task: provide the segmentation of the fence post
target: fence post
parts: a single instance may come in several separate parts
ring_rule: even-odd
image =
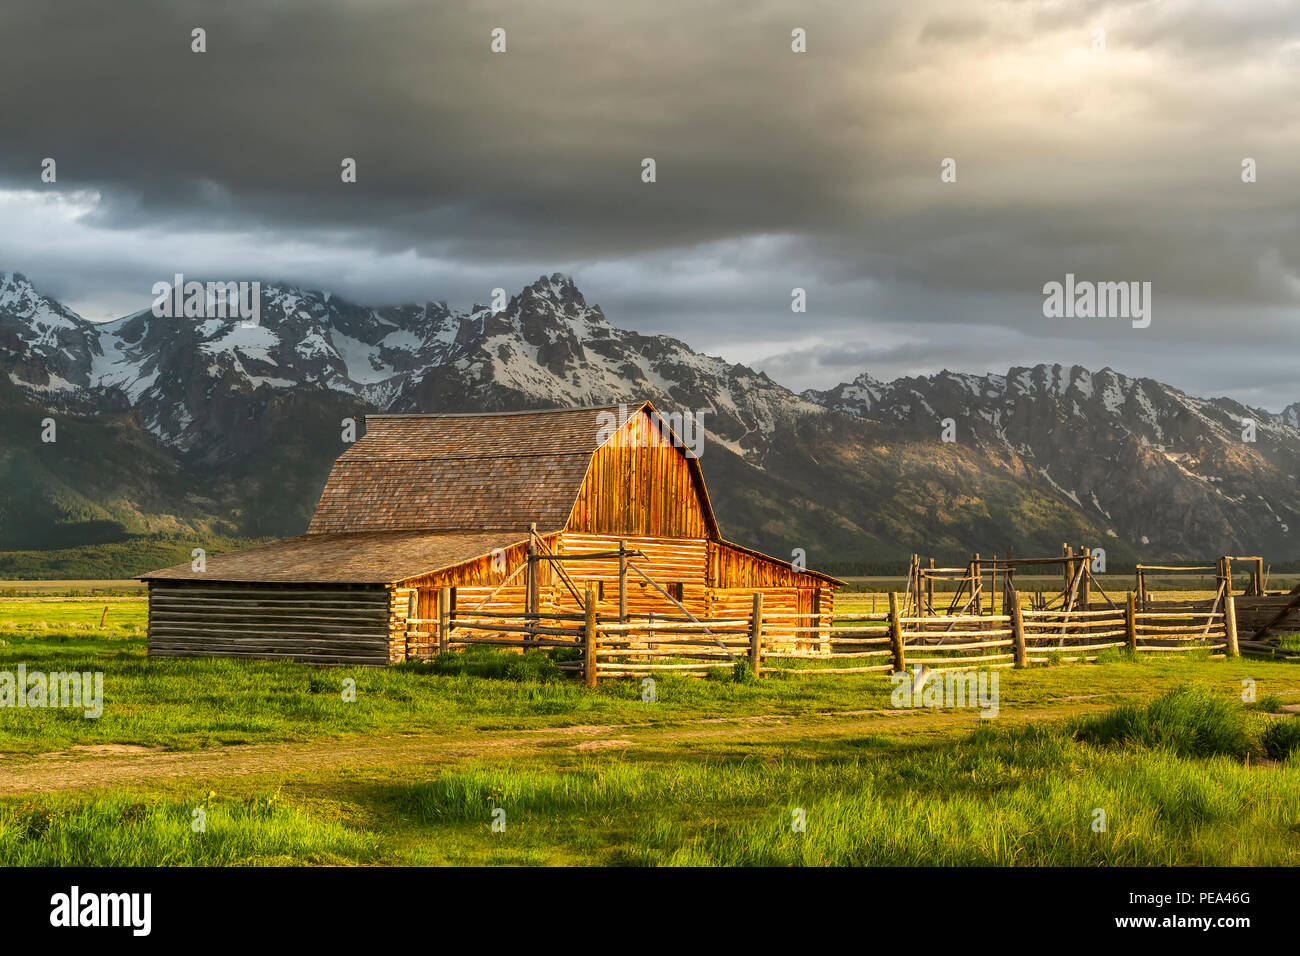
[[[933,573],[935,566],[935,560],[932,556],[927,563],[931,572],[928,577],[926,589],[926,596],[929,609],[924,616],[934,616],[935,579]]]
[[[1228,657],[1239,657],[1238,633],[1235,612],[1235,600],[1230,588],[1226,591],[1224,606],[1224,613],[1226,644],[1226,652]]]
[[[597,684],[597,641],[595,592],[592,583],[587,583],[585,591],[584,663],[584,673],[585,683],[588,688],[594,688]]]
[[[1071,605],[1071,599],[1072,573],[1074,569],[1073,562],[1069,560],[1073,555],[1073,548],[1067,543],[1063,543],[1062,547],[1063,565],[1063,588],[1064,598],[1062,606],[1062,610],[1067,612],[1075,609]]]
[[[904,601],[904,613],[907,613],[911,606],[913,598],[913,591],[918,582],[917,569],[919,563],[919,559],[918,555],[914,554],[909,561],[908,578]]]
[[[898,592],[890,591],[889,595],[890,615],[890,629],[891,641],[894,659],[895,672],[905,671],[905,654],[902,624],[900,616]]]
[[[991,572],[990,595],[990,614],[997,615],[998,576],[997,555],[993,554],[993,566]],[[1007,613],[1005,600],[1006,596],[1004,587],[1003,592],[1003,614]]]
[[[535,532],[536,526],[534,522],[530,527],[526,556],[527,568],[525,598],[525,615],[526,623],[534,626],[538,623],[535,616],[538,609],[539,601],[538,578],[538,558],[535,539]],[[536,634],[525,636],[526,640],[529,636],[536,638]]]
[[[619,624],[627,623],[627,555],[628,549],[624,540],[620,539],[619,544],[619,593],[618,597],[619,609]]]
[[[1091,603],[1091,576],[1092,550],[1089,546],[1081,549],[1084,559],[1080,564],[1083,577],[1081,581],[1081,601],[1083,610],[1088,610]]]
[[[450,616],[451,610],[450,589],[445,587],[440,589],[438,602],[439,656],[448,653],[450,637]]]
[[[762,613],[763,597],[761,591],[756,591],[753,596],[752,615],[749,639],[749,658],[754,677],[761,676],[762,636]]]
[[[1135,655],[1138,653],[1137,639],[1136,604],[1134,592],[1128,591],[1126,598],[1125,622],[1128,650]]]
[[[1014,587],[1007,587],[1004,591],[1004,610],[1008,608],[1012,619],[1014,664],[1017,669],[1027,667],[1027,659],[1023,614],[1018,594]]]

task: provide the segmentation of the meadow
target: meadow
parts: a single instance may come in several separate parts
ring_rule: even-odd
[[[1001,672],[999,718],[981,721],[971,710],[892,709],[888,678],[880,674],[701,680],[665,677],[648,703],[633,681],[608,681],[592,692],[559,675],[547,655],[459,654],[438,664],[350,670],[253,661],[149,661],[144,654],[142,600],[0,600],[0,669],[104,670],[104,716],[94,721],[60,710],[0,708],[0,865],[592,864],[643,865],[1297,865],[1300,858],[1300,721],[1285,712],[1300,704],[1300,669],[1284,662],[1142,659]],[[95,757],[102,746],[160,748],[161,754],[222,755],[212,771],[117,779],[117,768],[160,755]],[[45,786],[44,780],[87,767],[94,783],[73,789]],[[354,764],[325,758],[357,745],[380,758]],[[238,765],[245,744],[271,755],[255,768]],[[1257,700],[1242,702],[1243,678],[1256,681]],[[355,700],[345,700],[346,680],[355,681]],[[395,759],[417,744],[421,757]]]

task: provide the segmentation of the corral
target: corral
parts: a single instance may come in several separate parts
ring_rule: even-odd
[[[647,677],[668,672],[695,677],[738,666],[756,675],[802,676],[877,672],[896,673],[919,664],[938,672],[1098,661],[1111,652],[1136,656],[1196,653],[1211,657],[1235,657],[1241,654],[1288,656],[1291,651],[1265,640],[1265,626],[1255,624],[1243,644],[1238,634],[1239,604],[1251,615],[1267,609],[1265,622],[1280,620],[1276,608],[1290,608],[1300,588],[1283,595],[1266,592],[1262,561],[1250,558],[1254,570],[1240,595],[1234,591],[1232,564],[1248,559],[1225,557],[1212,567],[1138,566],[1138,588],[1111,597],[1092,574],[1092,553],[1066,546],[1060,558],[992,559],[975,555],[965,567],[945,568],[913,558],[905,591],[888,593],[888,610],[861,607],[798,616],[792,625],[786,612],[769,628],[762,593],[753,593],[750,613],[714,618],[648,619],[602,614],[593,591],[590,613],[555,613],[537,622],[510,615],[491,617],[443,614],[410,622],[438,641],[437,653],[473,644],[573,650],[573,658],[558,665],[593,685],[601,677]],[[1147,573],[1207,572],[1216,574],[1208,597],[1158,600],[1147,586]],[[1017,590],[1017,575],[1060,575],[1061,588],[1056,594]],[[936,582],[946,577],[951,588],[947,606],[936,600]],[[1000,591],[988,584],[1001,581]]]

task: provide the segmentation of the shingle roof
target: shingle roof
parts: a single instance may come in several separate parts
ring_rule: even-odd
[[[409,530],[444,531],[521,531],[534,521],[544,532],[565,526],[594,452],[608,433],[601,435],[601,413],[618,412],[617,406],[576,409],[463,415],[367,415],[367,433],[335,462],[309,528],[309,533]]]
[[[197,574],[188,563],[138,576],[144,580],[198,580],[214,582],[233,582],[390,584],[459,564],[526,541],[528,536],[519,532],[484,534],[412,532],[368,532],[364,533],[323,533],[303,535],[206,558],[206,571]]]

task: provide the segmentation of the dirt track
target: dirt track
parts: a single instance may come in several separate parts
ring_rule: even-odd
[[[220,778],[423,764],[446,764],[469,759],[526,755],[564,747],[585,751],[698,743],[776,743],[903,730],[912,733],[958,728],[973,729],[980,721],[975,712],[849,711],[810,716],[769,716],[703,719],[672,725],[587,725],[519,731],[484,731],[469,735],[422,735],[243,745],[177,752],[105,746],[27,757],[10,755],[0,759],[0,795],[91,789],[171,780]],[[1019,718],[1051,719],[1076,714],[1090,705],[1065,701],[1020,712]]]

